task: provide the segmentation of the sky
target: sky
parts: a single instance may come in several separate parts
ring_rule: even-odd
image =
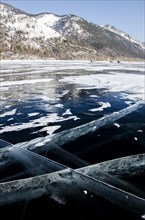
[[[73,14],[85,19],[90,22],[101,25],[108,24],[112,25],[121,30],[141,41],[145,43],[145,24],[144,19],[145,21],[145,0],[84,0],[28,0],[2,0],[1,2],[7,3],[28,13],[35,14],[44,12],[48,12],[60,15],[69,14]]]

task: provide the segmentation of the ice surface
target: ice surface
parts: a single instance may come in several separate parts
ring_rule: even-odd
[[[40,82],[44,83],[42,82],[48,82],[52,80],[50,79],[37,79],[33,80],[28,80],[14,81],[6,81],[1,83],[1,86],[9,86],[16,85],[29,84],[42,83]]]
[[[144,192],[145,187],[144,184],[140,183],[139,184],[140,177],[143,181],[145,175],[144,170],[145,172],[145,154],[142,154],[138,155],[133,155],[125,157],[115,159],[103,162],[89,166],[78,169],[78,171],[84,174],[107,183],[118,187],[119,188],[141,197],[145,199],[145,190]],[[140,184],[143,186],[142,187],[138,185]]]
[[[15,201],[27,201],[28,196],[29,194],[29,200],[43,197],[41,196],[46,196],[64,205],[68,203],[68,201],[74,201],[74,203],[81,204],[85,207],[92,212],[95,213],[95,216],[102,214],[106,216],[106,207],[107,209],[107,217],[109,216],[111,220],[112,212],[113,208],[117,209],[122,217],[127,215],[134,217],[144,216],[145,199],[141,197],[124,190],[98,179],[94,178],[75,170],[70,169],[66,169],[61,171],[22,180],[9,182],[0,184],[0,194],[1,192],[0,201],[0,207],[9,205],[13,205]],[[118,168],[121,161],[122,166],[124,163],[121,157],[116,163]],[[139,161],[139,158],[143,159],[145,155],[140,155],[135,158],[133,156],[133,159]],[[111,165],[115,165],[114,161],[112,162],[107,162]],[[128,158],[132,165],[132,157]],[[98,208],[101,207],[101,212]]]
[[[0,132],[2,136],[12,134],[7,132],[18,132],[24,129],[33,129],[33,134],[39,134],[46,131],[47,136],[20,143],[11,148],[6,145],[1,146],[0,153],[0,166],[1,178],[5,182],[0,184],[0,212],[2,207],[6,207],[8,211],[8,204],[16,204],[16,214],[19,208],[15,202],[21,205],[21,200],[26,201],[24,212],[27,208],[27,199],[29,198],[30,202],[38,198],[48,198],[52,201],[62,205],[67,205],[69,201],[72,208],[73,200],[77,207],[81,204],[83,208],[83,212],[91,210],[89,214],[93,213],[96,218],[102,219],[102,215],[110,219],[124,219],[126,211],[132,214],[130,216],[144,218],[145,196],[144,180],[145,160],[144,155],[136,155],[129,157],[101,163],[88,166],[88,162],[78,157],[79,153],[74,155],[61,146],[70,145],[70,150],[72,143],[80,138],[91,134],[106,125],[115,125],[112,127],[118,131],[124,128],[124,124],[118,120],[134,111],[138,112],[139,108],[144,105],[144,63],[132,63],[126,62],[109,64],[109,62],[71,61],[51,61],[47,60],[25,61],[18,61],[1,61],[1,85],[3,105],[1,117],[2,123]],[[88,110],[92,120],[86,123],[69,129],[63,130],[64,121],[75,120],[80,119],[75,114],[74,102],[80,104],[79,99],[83,102],[88,102]],[[69,161],[69,164],[77,168],[84,166],[80,169],[74,170],[68,168],[58,173],[55,165],[43,157],[38,155],[54,155],[56,161]],[[136,133],[131,137],[133,144],[137,144],[140,140],[143,131],[142,127],[137,126],[133,128]],[[111,99],[114,96],[121,99],[123,104],[121,107],[117,108]],[[109,101],[106,97],[104,93],[98,93],[102,90],[112,95]],[[11,179],[24,178],[19,181],[13,181],[7,182],[9,174]],[[93,119],[92,113],[102,115],[98,118]],[[27,117],[28,120],[19,122],[15,120]],[[81,149],[84,153],[87,149],[81,146]],[[38,211],[42,209],[42,199]],[[25,177],[40,175],[33,178],[25,178]],[[55,22],[55,16],[49,22]],[[51,171],[53,173],[45,175],[41,175]],[[82,106],[78,111],[85,111]],[[60,128],[62,131],[54,133]],[[52,210],[48,210],[49,204],[47,207],[47,213]],[[21,172],[16,171],[21,167]],[[120,210],[117,214],[116,207]],[[116,110],[112,112],[114,105]],[[126,136],[129,134],[124,130]],[[21,109],[24,103],[25,108]],[[117,138],[122,138],[118,134]],[[70,211],[74,212],[73,207]],[[96,135],[101,138],[100,134]],[[92,92],[88,91],[92,88]]]
[[[111,114],[106,115],[101,118],[90,122],[85,124],[71,129],[65,130],[61,132],[51,135],[53,136],[47,136],[34,139],[31,141],[23,144],[21,145],[20,143],[20,146],[30,150],[41,151],[46,151],[46,152],[50,149],[56,146],[61,146],[72,141],[76,140],[81,137],[90,133],[94,132],[105,125],[111,124],[117,120],[134,111],[139,108],[143,105],[143,102],[142,101],[138,101],[137,103],[124,109],[119,111],[120,112],[114,112]],[[41,148],[34,147],[34,145],[45,140],[45,145],[44,147],[40,149]]]
[[[133,71],[133,70],[138,72],[140,71],[143,73],[145,71],[144,62],[123,62],[119,64],[114,63],[112,64],[108,63],[110,62],[102,61],[97,61],[93,63],[87,60],[82,61],[74,60],[73,61],[67,60],[41,60],[2,60],[1,63],[1,71],[3,74],[3,70],[12,73],[12,70],[16,72],[16,69],[20,68],[19,72],[23,70],[23,67],[27,68],[27,70],[31,69],[31,73],[36,70],[40,72],[41,69],[41,72],[45,70],[50,71],[66,70],[82,70],[80,69],[86,70],[90,70],[99,73],[99,71],[107,70],[108,71],[113,70],[118,71],[123,69],[125,73],[125,70],[129,71],[129,70]],[[57,74],[64,74],[61,72],[57,72]],[[74,72],[72,71],[72,72],[70,71],[70,75]]]
[[[83,85],[84,85],[88,88],[89,84],[90,85],[90,89],[93,88],[102,89],[100,88],[105,88],[111,92],[122,92],[126,98],[134,100],[140,99],[144,100],[144,75],[127,74],[117,73],[115,74],[95,74],[82,76],[74,77],[70,76],[66,77],[63,78],[65,79],[59,80],[62,82],[80,84],[79,89],[83,89],[84,88],[80,86]]]
[[[0,144],[1,148],[7,147],[7,157],[3,162],[3,159],[1,157],[0,164],[0,174],[1,172],[0,182],[2,182],[18,179],[25,178],[29,176],[35,176],[50,173],[48,172],[53,172],[64,169],[66,167],[56,162],[29,151],[28,151],[25,149],[17,147],[16,146],[9,143],[0,139]],[[5,174],[3,178],[3,172],[7,172],[7,168],[8,166],[11,171],[11,173],[10,173],[6,176]],[[1,164],[2,166],[3,169],[1,169]],[[15,168],[17,171],[18,172],[15,172]]]

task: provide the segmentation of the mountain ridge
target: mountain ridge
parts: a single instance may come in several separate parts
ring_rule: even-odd
[[[48,59],[85,59],[104,60],[109,59],[132,60],[143,60],[145,57],[145,48],[144,44],[122,31],[110,25],[98,25],[90,22],[78,16],[72,14],[62,15],[58,15],[49,12],[36,14],[30,14],[15,8],[12,6],[4,3],[0,3],[1,13],[0,12],[1,26],[1,31],[0,38],[2,43],[0,47],[1,59],[31,59],[35,58]]]

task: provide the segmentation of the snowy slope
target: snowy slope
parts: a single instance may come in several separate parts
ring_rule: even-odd
[[[141,42],[134,38],[122,31],[118,29],[113,26],[109,25],[101,25],[101,27],[103,27],[105,29],[115,33],[116,34],[130,41],[131,42],[135,43],[136,44],[142,48],[145,49],[145,47],[142,42]]]
[[[18,31],[22,31],[28,37],[32,39],[38,37],[45,37],[45,39],[53,38],[56,37],[60,37],[61,35],[52,28],[50,27],[56,24],[54,23],[60,19],[59,16],[56,16],[52,14],[42,14],[37,16],[33,16],[23,13],[15,13],[17,12],[6,5],[2,4],[1,5],[1,9],[2,23],[5,19],[6,22],[5,23],[6,27],[10,29],[11,30],[10,32],[12,36],[16,30]]]
[[[81,22],[85,21],[81,18],[74,15],[64,15],[61,19],[60,18],[54,26],[54,29],[60,33],[61,34],[65,36],[73,36],[71,35],[77,36],[82,38],[83,37],[88,37],[89,35],[88,33],[83,30],[85,29],[81,26],[80,22]]]

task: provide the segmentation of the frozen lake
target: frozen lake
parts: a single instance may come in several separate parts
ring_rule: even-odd
[[[62,218],[68,219],[68,212],[73,214],[69,219],[84,220],[100,218],[100,220],[113,219],[121,220],[125,218],[136,220],[145,218],[144,208],[145,204],[145,172],[145,93],[145,67],[143,63],[133,63],[125,62],[119,63],[80,61],[48,61],[44,60],[26,61],[13,61],[1,61],[0,93],[1,91],[0,107],[0,210],[6,217],[10,214],[15,219],[39,219],[52,215],[54,219]],[[10,146],[7,142],[14,144]]]
[[[0,115],[0,138],[1,138],[14,144],[34,139],[38,137],[45,137],[72,128],[76,127],[81,125],[104,117],[114,112],[118,112],[141,101],[144,103],[145,80],[144,63],[126,63],[92,62],[86,61],[39,61],[1,61],[1,97],[0,104],[1,108]],[[99,130],[97,134],[99,143],[105,138],[106,141],[114,138],[117,145],[124,141],[123,145],[128,145],[128,141],[132,145],[140,145],[142,141],[142,137],[144,132],[145,115],[144,110],[144,104],[130,115],[127,114],[120,119],[108,124],[109,128],[103,127],[105,131]],[[119,135],[128,130],[130,134],[127,139],[125,135],[118,140],[115,139],[115,134]],[[132,132],[129,130],[131,125]],[[88,144],[90,140],[88,136]]]

